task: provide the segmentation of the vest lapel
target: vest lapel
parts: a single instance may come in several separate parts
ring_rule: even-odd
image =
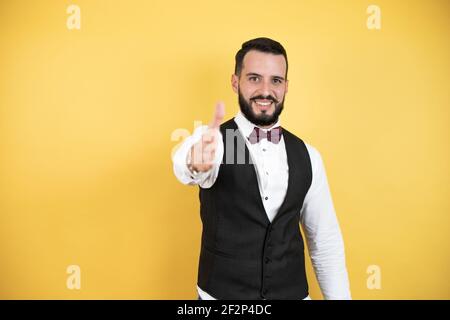
[[[264,216],[262,218],[265,225],[269,225],[271,223],[266,212],[261,198],[261,194],[259,188],[256,167],[254,163],[250,163],[251,157],[247,144],[246,138],[242,134],[234,120],[232,122],[232,128],[238,132],[236,139],[242,139],[245,147],[245,162],[244,167],[248,168],[251,178],[254,182],[254,186],[257,186],[251,188],[254,197],[258,199],[258,204]],[[240,145],[238,141],[234,141],[235,157],[237,153],[237,146]],[[239,165],[238,163],[234,165]]]

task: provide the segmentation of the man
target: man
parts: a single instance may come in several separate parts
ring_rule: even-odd
[[[267,38],[257,38],[244,43],[236,55],[235,71],[231,80],[233,91],[237,93],[240,110],[234,118],[222,124],[224,113],[224,103],[217,104],[213,120],[209,125],[197,128],[193,135],[186,139],[173,157],[175,175],[183,184],[200,185],[201,216],[203,227],[197,286],[199,299],[310,299],[305,271],[304,244],[298,223],[303,226],[312,262],[324,299],[351,299],[346,267],[343,241],[335,213],[321,156],[317,150],[280,126],[279,117],[283,109],[285,96],[288,91],[288,63],[286,51],[280,43]]]

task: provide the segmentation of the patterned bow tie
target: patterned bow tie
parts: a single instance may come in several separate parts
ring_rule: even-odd
[[[257,143],[263,139],[267,139],[269,141],[273,143],[278,144],[281,139],[282,133],[282,128],[279,126],[270,130],[264,131],[257,127],[254,127],[254,130],[253,130],[248,138],[251,144],[253,144]]]

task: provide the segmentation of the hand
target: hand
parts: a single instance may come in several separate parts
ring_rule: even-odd
[[[214,116],[206,131],[204,132],[200,141],[192,146],[190,156],[191,156],[189,168],[191,171],[194,170],[198,172],[205,172],[210,170],[214,166],[215,153],[218,145],[219,129],[225,113],[225,107],[223,102],[217,102]]]

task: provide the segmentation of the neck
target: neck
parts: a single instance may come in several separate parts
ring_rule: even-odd
[[[268,129],[272,127],[275,123],[272,123],[272,124],[265,126],[257,126],[263,129]]]

